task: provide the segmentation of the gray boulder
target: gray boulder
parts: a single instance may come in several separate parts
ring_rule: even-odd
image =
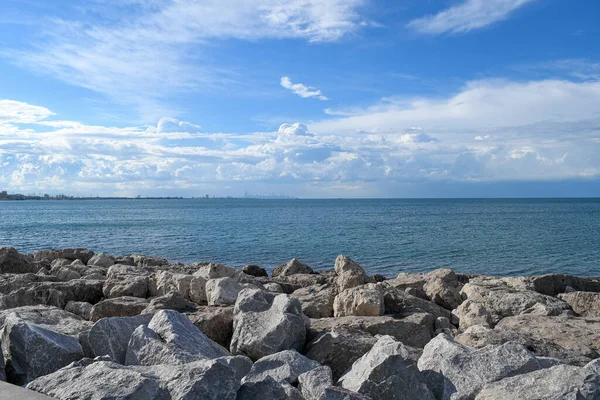
[[[335,386],[331,386],[326,388],[323,394],[319,400],[372,400],[371,397],[357,393],[356,392],[339,387]]]
[[[0,381],[6,381],[5,366],[5,361],[3,356],[3,352],[0,346]]]
[[[293,292],[293,296],[298,298],[302,305],[303,313],[310,318],[326,318],[333,317],[333,307],[335,296],[333,289],[329,286],[325,285],[319,285],[315,286],[311,286],[299,289]]]
[[[115,264],[114,259],[114,258],[104,253],[98,253],[91,257],[90,259],[87,263],[88,266],[96,267],[107,268]]]
[[[200,276],[193,276],[190,282],[189,295],[190,300],[197,304],[207,304],[206,288],[206,284],[207,280]]]
[[[279,382],[285,381],[293,385],[298,385],[298,376],[321,366],[318,362],[311,360],[294,350],[287,350],[264,357],[255,362],[248,374],[244,377],[243,382],[256,382],[264,380],[266,377],[270,377]]]
[[[27,322],[52,331],[68,335],[75,335],[91,328],[91,323],[84,320],[80,317],[67,311],[55,307],[40,305],[36,306],[27,306],[10,309],[11,310],[0,311],[0,331],[5,325],[5,321],[8,316],[13,314],[20,319]]]
[[[186,299],[178,292],[173,292],[157,297],[151,299],[149,304],[141,313],[154,313],[160,310],[175,310],[180,312],[187,311],[195,310],[196,308],[195,304],[192,303]]]
[[[279,382],[268,376],[262,380],[254,382],[245,382],[240,388],[237,394],[237,400],[254,400],[258,399],[281,400],[305,400],[299,390],[295,388],[285,381]]]
[[[93,308],[92,304],[87,302],[83,302],[69,301],[65,307],[65,311],[67,311],[77,315],[86,320],[90,320]]]
[[[333,309],[335,317],[354,316],[383,316],[385,311],[384,294],[383,288],[378,284],[366,284],[366,285],[350,288],[343,291],[336,296],[334,302]]]
[[[82,248],[68,248],[64,249],[54,250],[55,258],[62,258],[67,259],[73,261],[77,260],[81,260],[85,264],[87,264],[89,260],[94,256],[94,252],[88,249]]]
[[[558,298],[568,303],[577,314],[586,317],[600,317],[600,293],[578,291],[576,292],[559,294]]]
[[[285,350],[293,349],[301,351],[304,345],[306,333],[305,322],[299,300],[288,295],[282,294],[275,294],[255,289],[244,289],[239,293],[234,310],[234,330],[230,348],[233,354],[243,354],[254,360]]]
[[[169,263],[167,259],[159,257],[134,254],[136,255],[131,255],[131,256],[135,265],[141,268],[152,267],[156,267],[168,265]]]
[[[118,317],[126,317],[138,315],[148,306],[148,301],[137,297],[123,296],[124,297],[109,298],[98,303],[93,306],[90,317],[93,322],[100,320],[101,318]]]
[[[165,271],[157,271],[149,282],[149,295],[154,297],[156,296],[160,296],[172,293],[177,293],[185,299],[190,300],[190,285],[194,277],[191,275],[176,273]]]
[[[423,289],[429,298],[435,303],[449,310],[452,310],[456,308],[461,304],[463,300],[460,293],[461,284],[459,283],[455,273],[449,269],[438,269],[427,274],[427,280],[423,287]]]
[[[76,338],[52,331],[20,319],[15,313],[6,317],[1,340],[3,353],[6,357],[6,370],[9,381],[20,385],[24,385],[36,378],[53,372],[83,357],[83,349]]]
[[[237,299],[239,293],[244,287],[234,279],[229,277],[225,277],[223,278],[211,279],[207,281],[205,286],[208,305],[211,306],[223,306],[234,305]]]
[[[369,280],[364,270],[355,261],[344,255],[339,255],[336,259],[334,268],[336,273],[335,283],[339,292],[352,288],[366,284]]]
[[[506,399],[535,400],[541,399],[548,400],[561,400],[565,399],[582,400],[595,400],[600,399],[600,375],[589,369],[566,365],[558,365],[553,367],[503,379],[499,381],[487,384],[476,397],[477,400],[502,400]]]
[[[172,365],[183,364],[199,360],[215,359],[219,357],[230,356],[228,351],[211,340],[198,329],[186,316],[175,311],[167,310],[161,310],[154,315],[147,327],[142,325],[137,328],[131,336],[128,347],[125,361],[125,365],[152,365],[167,364]]]
[[[391,336],[381,336],[371,350],[355,362],[350,371],[340,378],[338,384],[342,387],[378,399],[413,399],[434,400],[433,396],[420,374],[418,369],[409,352],[402,343],[395,341]]]
[[[327,388],[333,385],[332,372],[330,368],[326,366],[321,366],[299,375],[298,378],[298,388],[306,400],[319,400],[325,393]]]
[[[212,340],[229,349],[229,347],[233,333],[233,311],[234,307],[206,307],[201,307],[194,312],[186,314],[193,324]]]
[[[266,269],[259,267],[261,266],[253,265],[246,265],[242,268],[242,272],[248,275],[258,277],[267,277],[268,275]]]
[[[146,298],[148,294],[148,276],[130,275],[119,275],[115,277],[111,277],[104,282],[103,291],[105,298],[111,298],[129,296],[133,297]]]
[[[279,276],[284,277],[297,274],[313,274],[314,272],[312,268],[305,264],[301,263],[298,259],[295,258],[290,261],[275,268],[272,273],[273,278]]]
[[[91,356],[96,357],[108,355],[113,360],[122,364],[125,363],[128,345],[132,334],[139,325],[147,325],[153,316],[148,314],[130,317],[123,317],[105,318],[101,319],[93,325],[87,336],[87,342],[85,347],[89,346],[91,352]]]
[[[33,263],[33,257],[25,256],[19,253],[16,249],[8,247],[0,247],[0,273],[4,274],[7,273],[16,273],[20,274],[25,273],[35,273],[40,268]]]
[[[530,372],[558,364],[558,360],[545,359],[536,357],[523,346],[511,342],[498,346],[489,346],[482,349],[472,349],[457,343],[449,336],[440,334],[425,346],[423,353],[418,362],[418,368],[423,374],[429,387],[438,399],[472,399],[488,383],[498,381],[504,378]]]
[[[200,266],[196,272],[192,275],[205,279],[205,280],[222,278],[227,277],[235,278],[241,276],[242,272],[233,267],[227,266],[220,264],[212,263]]]

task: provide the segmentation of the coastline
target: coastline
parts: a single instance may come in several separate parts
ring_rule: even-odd
[[[556,382],[544,388],[550,398],[565,387],[589,397],[600,393],[599,356],[600,348],[600,279],[557,274],[539,276],[503,277],[456,273],[444,268],[420,274],[402,273],[390,280],[380,275],[368,276],[356,261],[339,255],[332,270],[317,271],[295,259],[274,269],[271,274],[259,266],[248,265],[241,269],[213,263],[173,264],[164,258],[143,255],[113,256],[84,249],[41,250],[27,255],[10,248],[0,248],[0,324],[3,355],[0,377],[38,392],[61,399],[83,398],[92,393],[109,397],[119,391],[152,399],[183,398],[204,393],[202,398],[249,399],[280,392],[280,398],[307,399],[386,399],[405,389],[405,398],[447,398],[451,396],[482,399],[527,398],[536,391],[527,384],[532,378]],[[101,383],[126,375],[134,385]],[[452,383],[440,387],[440,379]]]

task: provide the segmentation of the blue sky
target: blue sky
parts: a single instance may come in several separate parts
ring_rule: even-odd
[[[240,195],[245,192],[280,192],[301,197],[373,197],[600,196],[600,51],[599,2],[591,0],[224,0],[3,0],[0,10],[0,187],[13,191],[113,195]]]

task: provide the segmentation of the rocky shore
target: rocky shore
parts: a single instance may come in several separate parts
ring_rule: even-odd
[[[557,274],[527,277],[498,277],[460,274],[445,268],[422,274],[401,274],[396,277],[368,276],[357,262],[340,254],[332,270],[316,271],[295,259],[274,269],[271,276],[260,266],[248,265],[241,269],[212,263],[181,264],[145,255],[113,256],[84,249],[41,250],[25,255],[11,248],[0,248],[0,379],[58,399],[262,399],[350,400],[359,399],[600,399],[600,279]]]

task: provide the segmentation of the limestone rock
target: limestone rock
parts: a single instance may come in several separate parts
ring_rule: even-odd
[[[211,340],[198,329],[186,316],[175,311],[167,310],[161,310],[154,315],[148,326],[139,326],[132,334],[128,347],[125,364],[130,365],[137,365],[182,364],[194,361],[212,359],[230,355],[228,351]]]
[[[434,397],[423,380],[415,363],[412,359],[409,352],[402,343],[395,341],[391,336],[381,336],[371,350],[355,362],[350,370],[338,382],[341,387],[378,399],[414,399],[433,400]]]
[[[93,306],[90,303],[84,302],[69,301],[65,306],[65,310],[81,317],[86,320],[90,320]]]
[[[88,249],[82,248],[68,248],[64,249],[56,250],[54,252],[56,258],[62,258],[67,259],[72,261],[77,260],[81,260],[85,264],[87,264],[89,260],[94,256],[94,252]]]
[[[366,285],[347,289],[338,294],[335,298],[334,305],[334,317],[353,316],[379,316],[384,315],[385,310],[384,303],[384,293],[382,287],[378,284],[368,284]]]
[[[232,267],[214,263],[208,263],[210,264],[200,266],[193,276],[198,276],[204,278],[205,280],[222,278],[227,277],[234,278],[240,276],[241,272],[235,268]]]
[[[227,277],[223,277],[225,278],[211,279],[206,282],[206,294],[209,307],[210,306],[223,306],[234,305],[237,299],[239,293],[244,287],[234,279]]]
[[[77,279],[81,278],[81,275],[76,271],[75,271],[69,267],[59,267],[57,268],[51,268],[53,269],[49,272],[58,278],[58,280],[63,281],[69,281],[73,279]]]
[[[116,277],[107,279],[104,284],[103,289],[104,296],[107,298],[111,298],[127,296],[143,298],[146,298],[148,294],[148,276],[120,275]]]
[[[457,343],[449,336],[440,334],[425,346],[423,353],[418,362],[419,371],[422,371],[429,387],[438,399],[463,398],[473,398],[488,383],[497,381],[507,377],[513,376],[552,366],[551,360],[537,358],[523,346],[511,342],[498,346],[489,346],[482,349],[472,349]]]
[[[148,300],[136,297],[124,296],[122,297],[109,298],[94,305],[91,312],[91,321],[95,322],[102,318],[113,317],[125,317],[139,315],[148,305]]]
[[[72,313],[55,307],[40,305],[35,306],[27,306],[15,308],[4,311],[0,311],[0,331],[5,325],[6,318],[10,315],[13,314],[20,319],[29,323],[49,330],[67,335],[75,335],[83,331],[87,330],[91,327],[91,323]]]
[[[600,293],[576,291],[576,292],[559,294],[558,298],[568,303],[577,314],[586,317],[600,317]]]
[[[1,340],[3,353],[6,357],[6,368],[8,380],[19,385],[25,384],[40,376],[49,374],[83,357],[83,351],[78,341],[74,337],[55,332],[25,321],[13,313],[6,317],[5,324]]]
[[[271,282],[267,283],[262,285],[267,291],[275,293],[284,293],[284,289],[282,287],[279,283]]]
[[[285,350],[293,349],[301,351],[304,345],[306,332],[304,318],[299,300],[290,296],[282,294],[275,294],[255,289],[244,289],[239,294],[234,310],[234,331],[230,347],[232,354],[243,354],[254,360]]]
[[[166,271],[157,271],[149,282],[149,295],[155,297],[165,295],[171,293],[178,293],[185,299],[190,299],[190,289],[191,281],[195,278],[191,275],[173,273]]]
[[[113,257],[110,256],[104,253],[96,253],[87,263],[87,265],[90,266],[98,267],[107,268],[115,264]]]
[[[388,280],[387,283],[394,287],[398,289],[404,290],[408,288],[412,288],[417,290],[424,291],[423,287],[427,281],[425,274],[421,274],[407,273],[403,272],[398,274],[396,278]]]
[[[267,277],[268,275],[266,269],[259,267],[261,266],[253,265],[246,265],[242,268],[242,272],[248,275],[254,276],[257,277]]]
[[[195,305],[183,297],[180,293],[176,292],[172,292],[158,297],[153,298],[147,306],[141,313],[154,313],[160,310],[175,310],[181,312],[193,310],[196,308]]]
[[[439,269],[427,274],[427,282],[423,285],[423,289],[429,298],[435,303],[449,310],[452,310],[456,308],[461,304],[463,300],[459,291],[461,286],[458,281],[454,271],[447,269]]]
[[[197,327],[212,340],[229,349],[229,347],[233,333],[233,311],[234,307],[200,307],[196,312],[186,314],[188,317],[196,327]]]
[[[189,295],[191,301],[197,304],[207,304],[206,287],[205,289],[206,283],[206,279],[199,276],[194,276],[190,282],[190,286]]]
[[[164,258],[154,256],[138,255],[132,255],[133,260],[136,265],[141,268],[151,267],[155,267],[168,265],[168,261]]]
[[[283,264],[275,268],[272,273],[272,277],[280,277],[278,276],[284,277],[297,274],[312,274],[314,273],[313,269],[305,264],[301,263],[298,259],[294,258],[286,264]]]
[[[96,357],[108,355],[113,360],[122,364],[125,364],[127,350],[130,338],[135,329],[139,326],[146,325],[150,322],[152,315],[145,314],[131,317],[121,317],[105,318],[101,319],[93,325],[87,336],[87,343],[93,356]]]
[[[303,313],[310,318],[326,318],[333,317],[333,305],[335,297],[333,289],[326,285],[321,285],[319,286],[311,286],[299,289],[293,292],[293,296],[298,298],[302,305]]]
[[[573,399],[582,400],[595,400],[600,398],[600,376],[589,369],[566,365],[558,365],[553,367],[503,379],[499,381],[487,384],[477,396],[476,400],[501,400],[505,399],[536,400],[540,399],[553,400]]]
[[[418,297],[409,294],[402,290],[397,289],[388,284],[389,280],[382,284],[384,288],[384,301],[386,314],[396,314],[402,317],[405,317],[414,314],[428,313],[434,316],[434,318],[443,317],[448,318],[452,324],[458,325],[458,317],[454,316],[450,311],[428,300],[424,300]]]
[[[319,363],[308,358],[293,350],[286,350],[262,358],[255,362],[248,374],[244,377],[243,382],[258,382],[264,380],[268,376],[279,382],[285,381],[293,385],[298,384],[298,376],[321,366]]]
[[[364,270],[355,261],[344,255],[339,255],[336,259],[334,268],[336,273],[335,283],[339,292],[352,288],[366,284],[369,280]]]
[[[330,368],[326,366],[321,366],[301,374],[298,377],[298,388],[306,400],[319,400],[325,393],[327,388],[333,385],[332,372]]]

